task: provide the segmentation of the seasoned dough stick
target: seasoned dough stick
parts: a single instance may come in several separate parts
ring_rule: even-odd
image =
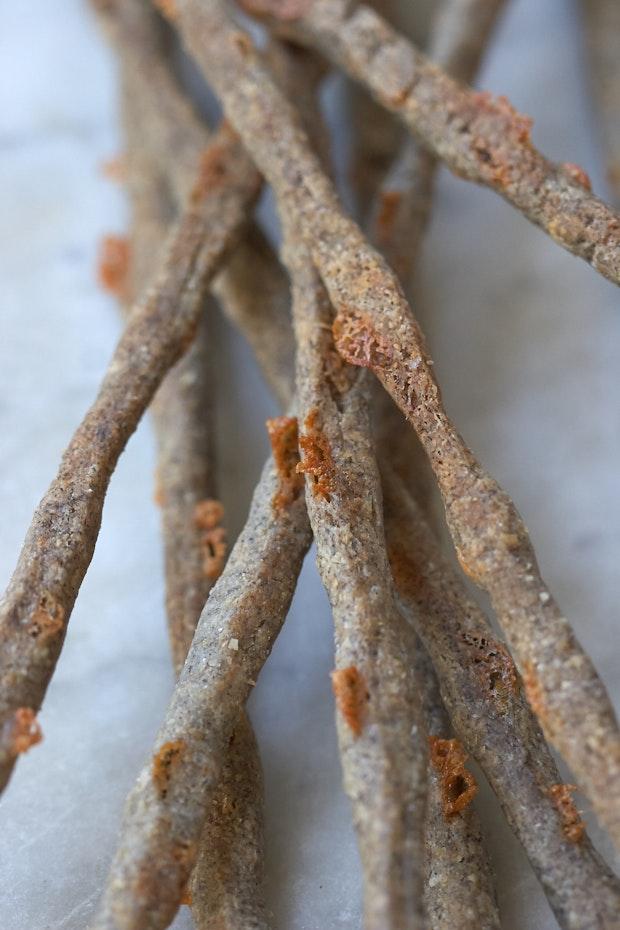
[[[57,475],[36,510],[16,568],[0,608],[0,786],[7,784],[18,750],[13,734],[16,718],[25,709],[32,713],[39,709],[62,646],[67,623],[80,586],[91,559],[99,529],[105,493],[116,462],[167,372],[190,346],[200,318],[205,287],[238,238],[259,190],[259,176],[254,172],[234,133],[224,125],[202,157],[196,184],[185,211],[169,237],[161,272],[133,311],[116,348],[97,397],[67,447]]]
[[[378,474],[370,433],[365,376],[343,365],[334,348],[330,325],[331,313],[328,298],[307,252],[291,230],[285,230],[284,256],[292,277],[294,322],[297,338],[297,384],[300,424],[301,468],[306,475],[306,501],[317,549],[319,570],[330,599],[335,624],[336,664],[333,681],[336,698],[339,741],[345,788],[351,800],[364,876],[364,927],[368,930],[423,928],[423,862],[427,748],[415,680],[411,636],[396,608],[385,550]]]
[[[441,551],[422,514],[384,455],[381,462],[388,552],[398,594],[436,669],[443,699],[458,736],[485,773],[546,894],[560,926],[565,930],[616,930],[620,925],[620,884],[592,846],[579,817],[570,830],[554,800],[562,779],[522,692],[522,682],[506,648],[496,638],[484,614],[470,598],[460,578]]]
[[[155,743],[152,757],[147,761],[127,801],[118,849],[114,858],[104,896],[92,925],[93,930],[150,930],[167,927],[175,915],[199,853],[199,843],[217,793],[239,715],[266,660],[287,613],[304,556],[312,539],[302,489],[295,470],[298,459],[295,444],[275,445],[276,461],[269,459],[256,490],[247,522],[236,543],[222,574],[214,586],[200,618],[194,639]],[[288,417],[291,430],[297,428],[294,419]]]

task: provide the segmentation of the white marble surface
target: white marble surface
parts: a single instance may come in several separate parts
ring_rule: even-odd
[[[620,598],[620,304],[617,291],[552,243],[492,195],[444,175],[425,256],[424,279],[431,340],[448,407],[485,464],[510,490],[530,527],[545,574],[620,705],[618,618]],[[33,508],[55,470],[61,449],[93,396],[119,328],[114,306],[97,288],[93,272],[97,239],[105,232],[122,230],[127,219],[121,193],[103,179],[98,166],[118,149],[113,65],[82,0],[0,0],[0,450],[0,580],[8,580]],[[151,500],[154,443],[147,423],[133,437],[111,484],[96,554],[73,615],[63,655],[41,717],[46,740],[23,759],[0,807],[0,926],[12,930],[75,930],[85,927],[98,895],[114,845],[122,801],[148,749],[172,686],[163,608],[158,516]],[[251,704],[266,771],[270,905],[276,930],[352,930],[359,926],[360,886],[354,841],[340,784],[328,674],[331,664],[330,618],[312,560],[308,561],[288,624],[258,684]],[[514,0],[483,75],[483,86],[508,94],[519,108],[535,117],[534,141],[552,156],[581,163],[591,173],[596,191],[605,191],[583,77],[583,64],[573,6],[568,0]],[[221,324],[217,337],[223,401],[220,421],[223,494],[234,530],[239,528],[266,449],[262,420],[274,409],[246,348]],[[521,852],[504,825],[494,799],[483,790],[480,805],[496,867],[504,927],[549,930],[556,925]],[[189,928],[188,913],[181,913],[174,927]]]

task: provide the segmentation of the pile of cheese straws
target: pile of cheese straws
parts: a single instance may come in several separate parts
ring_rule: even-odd
[[[502,7],[502,0],[446,0],[433,11],[427,58],[373,7],[342,0],[245,0],[243,13],[260,21],[265,45],[260,51],[224,0],[92,0],[119,57],[126,138],[123,172],[134,208],[131,241],[107,239],[100,264],[101,281],[120,297],[126,323],[95,402],[72,437],[54,481],[38,506],[0,612],[0,776],[5,786],[18,756],[41,738],[36,717],[58,658],[73,605],[94,551],[107,485],[125,444],[150,405],[158,442],[158,500],[162,508],[170,637],[178,681],[151,755],[127,801],[119,844],[92,930],[152,930],[168,927],[181,903],[190,904],[196,927],[256,930],[269,926],[264,904],[260,762],[244,705],[283,623],[312,537],[333,611],[336,652],[333,679],[344,782],[352,807],[363,871],[365,930],[498,928],[500,923],[490,870],[472,800],[477,788],[466,757],[479,763],[525,851],[562,929],[583,930],[620,927],[620,883],[592,846],[567,784],[562,783],[546,741],[562,755],[611,840],[620,845],[620,732],[604,686],[541,578],[527,530],[512,502],[465,444],[443,407],[428,350],[407,298],[431,204],[436,164],[496,191],[562,246],[620,284],[620,216],[592,194],[587,176],[577,165],[551,163],[531,144],[530,122],[504,99],[468,89]],[[214,299],[248,339],[284,413],[267,424],[273,451],[254,493],[249,517],[228,558],[222,508],[215,495],[208,411],[208,305]],[[344,212],[328,172],[328,139],[316,100],[321,80],[336,67],[366,88],[353,110],[359,225]],[[612,183],[620,178],[620,7],[612,0],[583,3],[609,148]],[[200,119],[177,81],[170,52],[175,32],[220,101],[225,119],[213,133]],[[501,643],[437,541],[436,488],[462,571],[487,593],[507,644]],[[281,264],[252,216],[263,182],[272,186],[282,227]]]

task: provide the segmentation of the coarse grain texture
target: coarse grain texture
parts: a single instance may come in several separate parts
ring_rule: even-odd
[[[36,510],[16,568],[0,607],[0,723],[10,720],[18,706],[38,710],[62,646],[67,623],[80,586],[91,559],[99,529],[104,498],[116,462],[166,373],[190,346],[200,318],[205,287],[237,240],[258,192],[259,178],[245,157],[239,157],[239,140],[225,124],[203,155],[196,182],[184,214],[170,233],[160,273],[131,314],[105,375],[98,396],[72,438],[64,454],[57,475]],[[0,785],[5,786],[16,758],[10,743],[0,741]],[[41,611],[54,621],[40,626],[34,619]]]
[[[155,743],[153,761],[172,743],[181,748],[167,773],[165,793],[158,789],[159,780],[152,760],[148,759],[127,801],[119,843],[104,895],[91,930],[159,930],[168,926],[177,911],[197,857],[204,824],[212,814],[225,766],[236,746],[230,744],[241,711],[283,623],[311,537],[303,493],[299,493],[287,508],[273,508],[273,499],[279,487],[279,473],[270,458],[257,487],[247,521],[201,615],[192,645]],[[236,903],[229,899],[228,905],[243,908],[246,895],[240,894]],[[251,807],[252,797],[248,794],[241,803],[240,813],[246,803]],[[212,858],[214,851],[208,848],[204,854]],[[205,888],[205,900],[212,906]]]
[[[607,177],[616,205],[620,204],[620,62],[618,52],[618,46],[620,39],[620,6],[615,0],[582,0],[581,5],[590,64],[592,89],[600,119],[607,160]]]
[[[198,930],[265,930],[269,926],[264,904],[263,777],[256,740],[246,713],[242,712],[224,755],[224,762],[217,789],[210,801],[200,843],[200,851],[189,882],[192,916]]]
[[[412,637],[396,608],[385,550],[378,474],[370,435],[365,374],[345,366],[334,349],[330,326],[331,306],[305,246],[285,227],[284,257],[291,274],[293,289],[293,313],[297,343],[297,394],[300,419],[301,470],[305,473],[307,506],[316,544],[319,570],[330,599],[334,620],[336,649],[333,685],[336,698],[338,733],[345,789],[351,801],[364,878],[364,927],[368,930],[423,927],[423,851],[427,750],[413,672]]]
[[[166,571],[166,603],[173,662],[177,676],[183,667],[198,620],[216,576],[223,567],[226,550],[223,507],[216,499],[213,437],[213,380],[210,376],[209,319],[216,308],[207,295],[204,310],[192,347],[167,375],[151,406],[157,443],[157,499],[161,507]],[[263,783],[258,749],[247,714],[242,711],[227,751],[219,786],[214,796],[200,842],[200,851],[192,875],[187,901],[198,930],[218,924],[220,930],[265,927],[263,859]],[[159,19],[147,0],[126,0],[107,22],[121,65],[121,101],[125,140],[124,173],[132,207],[130,285],[125,294],[129,304],[153,275],[168,229],[175,214],[175,186],[169,179],[177,160],[164,162],[157,148],[172,136],[157,105],[158,82],[151,83],[135,66],[134,57],[150,50],[156,58],[154,65],[157,70],[165,50]],[[168,112],[179,116],[183,127],[187,110],[182,99],[174,105],[176,90],[170,90],[166,73],[159,80],[169,89]],[[191,163],[191,150],[188,145],[180,171],[191,175],[183,165]],[[181,206],[183,192],[176,181],[177,200]],[[197,148],[193,156],[197,165],[201,149]],[[195,137],[204,135],[196,126]],[[187,116],[191,132],[193,116]]]
[[[244,8],[253,14],[270,16],[294,38],[317,47],[350,76],[364,83],[381,104],[395,113],[420,142],[459,176],[487,186],[502,196],[564,248],[587,261],[595,270],[616,284],[620,283],[620,217],[608,205],[592,195],[585,173],[573,165],[548,161],[532,144],[530,134],[532,119],[517,112],[505,97],[471,90],[450,78],[368,6],[343,0],[245,0]],[[178,5],[181,10],[188,0]]]
[[[549,749],[525,699],[520,678],[506,647],[495,636],[484,614],[469,597],[461,579],[441,551],[420,510],[384,458],[381,465],[383,479],[386,532],[389,558],[400,601],[421,639],[436,670],[443,699],[456,732],[465,749],[477,761],[489,781],[544,890],[560,926],[566,930],[612,930],[620,926],[620,886],[585,834],[576,843],[566,835],[564,817],[553,796],[553,789],[561,780]]]
[[[223,103],[226,114],[240,134],[257,165],[274,188],[282,214],[295,223],[306,242],[337,314],[334,326],[337,349],[347,362],[371,368],[416,430],[436,475],[460,562],[469,575],[488,593],[522,671],[529,662],[541,696],[536,708],[546,734],[567,761],[601,821],[620,847],[620,735],[615,714],[603,685],[541,577],[526,529],[510,498],[482,468],[457,431],[443,407],[424,339],[392,271],[341,209],[333,189],[312,152],[296,114],[270,78],[248,38],[232,24],[220,0],[179,0],[177,22],[186,42]],[[237,80],[228,80],[233,67]]]

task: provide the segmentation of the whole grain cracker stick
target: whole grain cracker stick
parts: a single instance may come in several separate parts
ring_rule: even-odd
[[[225,558],[221,505],[215,499],[212,402],[213,386],[209,373],[209,345],[208,316],[214,308],[206,307],[191,349],[169,372],[151,405],[158,448],[157,481],[166,559],[166,602],[173,659],[177,676],[182,669],[201,611]],[[184,190],[168,176],[173,169],[191,178],[191,131],[195,129],[196,142],[208,142],[201,126],[194,126],[194,114],[188,111],[168,73],[160,71],[160,56],[166,54],[159,19],[148,0],[125,0],[121,7],[107,8],[107,26],[121,63],[121,99],[126,147],[124,162],[132,209],[132,226],[129,276],[132,294],[139,293],[154,271],[175,209],[170,200],[177,199],[182,207]],[[247,714],[242,711],[231,741],[201,839],[199,855],[183,902],[191,906],[194,922],[199,930],[217,924],[222,930],[266,927],[264,899],[263,786],[258,748]],[[178,163],[175,151],[166,150],[175,137],[185,139],[184,156]],[[149,52],[160,80],[149,81],[150,67],[143,71]],[[180,131],[174,134],[168,129],[171,118],[180,118]],[[197,166],[203,146],[195,143],[194,160]],[[168,106],[158,109],[161,87]],[[136,52],[141,66],[134,67]]]
[[[333,189],[312,152],[298,118],[261,63],[248,36],[231,24],[221,0],[177,0],[175,18],[184,40],[223,103],[226,112],[264,176],[273,186],[281,213],[300,229],[337,314],[334,326],[338,351],[350,363],[371,368],[414,427],[430,460],[442,494],[448,523],[462,567],[480,586],[486,589],[523,673],[529,699],[547,735],[568,762],[601,821],[620,847],[620,735],[615,715],[604,686],[542,580],[525,526],[509,497],[483,469],[456,430],[443,406],[424,339],[392,271],[342,210]]]
[[[0,785],[5,786],[23,741],[18,740],[24,714],[33,715],[40,706],[60,652],[68,620],[81,583],[91,559],[99,529],[104,498],[115,463],[166,373],[190,346],[201,314],[205,286],[235,243],[258,192],[259,181],[233,132],[225,124],[203,155],[196,185],[184,214],[170,235],[161,272],[134,310],[116,348],[97,398],[67,446],[57,475],[36,510],[16,568],[0,607]]]
[[[464,765],[467,756],[461,752],[458,767],[445,767],[441,753],[446,752],[453,758],[459,749],[449,718],[440,695],[437,677],[426,651],[418,639],[416,646],[416,679],[420,687],[425,725],[429,737],[430,755],[425,833],[425,877],[424,900],[429,926],[434,930],[453,930],[456,926],[463,930],[498,930],[501,926],[491,868],[485,846],[477,813],[471,803],[477,789],[474,777]],[[438,766],[437,759],[442,759],[442,765]]]
[[[584,22],[595,103],[599,109],[603,139],[607,157],[607,176],[616,205],[620,203],[620,65],[618,53],[618,44],[620,40],[620,7],[615,0],[581,0],[582,14]]]
[[[297,410],[304,429],[298,438],[303,457],[298,470],[306,474],[306,503],[316,545],[319,570],[331,603],[335,630],[335,666],[332,682],[336,699],[339,745],[345,790],[350,798],[363,872],[363,916],[365,930],[424,928],[423,879],[427,743],[423,729],[411,647],[414,639],[396,608],[386,552],[381,513],[379,478],[370,433],[366,374],[345,365],[333,346],[331,305],[302,238],[285,220],[283,231],[283,256],[290,275],[296,347]],[[328,163],[328,147],[316,91],[325,70],[321,61],[306,51],[274,40],[268,47],[268,59],[272,72],[289,99],[296,102],[311,140],[324,165]]]
[[[199,930],[265,930],[269,927],[264,898],[264,804],[263,775],[256,738],[246,712],[242,711],[231,738],[223,753],[223,764],[219,782],[208,803],[206,820],[199,842],[198,856],[190,878],[185,903],[190,904],[193,921]]]
[[[225,315],[248,342],[258,362],[261,372],[269,371],[268,383],[282,409],[286,409],[292,396],[292,385],[294,378],[294,344],[290,314],[290,291],[288,278],[273,249],[257,226],[253,226],[249,230],[231,258],[228,265],[213,282],[213,290]],[[268,316],[274,325],[266,326],[264,322]]]
[[[336,356],[330,331],[331,308],[302,241],[289,228],[285,240],[292,280],[298,345],[299,399],[306,398],[306,423],[320,412],[327,427],[321,431],[320,450],[332,459],[338,490],[328,502],[314,492],[316,485],[316,447],[310,446],[312,476],[307,494],[321,572],[335,610],[337,672],[333,675],[339,706],[339,732],[345,785],[351,797],[364,873],[365,924],[369,926],[409,925],[423,921],[423,901],[434,928],[498,928],[499,918],[475,815],[468,804],[476,788],[468,785],[461,794],[455,789],[452,803],[457,815],[446,819],[438,785],[443,780],[430,770],[431,795],[439,804],[423,813],[419,806],[411,822],[401,816],[398,830],[385,830],[384,807],[387,795],[387,810],[394,808],[394,775],[377,785],[377,772],[386,772],[384,745],[369,754],[353,732],[355,705],[366,686],[360,668],[374,665],[373,631],[382,638],[381,683],[391,676],[408,680],[415,693],[405,694],[403,709],[412,717],[419,746],[419,693],[424,695],[425,712],[436,738],[447,734],[445,710],[440,721],[440,701],[430,661],[420,653],[416,635],[408,635],[395,608],[386,560],[383,528],[376,516],[381,512],[380,494],[370,434],[365,384],[347,374]],[[311,137],[321,121],[308,74],[282,45],[272,44],[269,60],[279,79],[286,69],[285,84],[302,113]],[[395,755],[401,754],[405,777],[410,763],[410,738],[406,726],[400,742],[392,740]],[[400,861],[405,848],[404,867],[415,878],[412,888],[405,879],[406,896],[402,895],[402,867],[391,867],[395,854]],[[417,757],[413,787],[419,797],[424,777],[423,758]],[[392,717],[380,685],[372,703]],[[351,540],[363,557],[351,558]],[[428,878],[422,895],[422,862]],[[363,730],[364,739],[373,741],[377,734]],[[274,45],[283,52],[274,63]],[[320,435],[314,425],[312,443]],[[334,450],[329,443],[329,433],[335,439]],[[368,502],[361,511],[358,501]],[[421,841],[424,832],[425,857]]]
[[[270,15],[292,37],[318,48],[355,80],[363,82],[380,103],[396,114],[417,139],[458,176],[484,185],[498,193],[567,250],[587,261],[595,270],[615,283],[620,283],[620,216],[591,193],[589,180],[582,168],[570,163],[554,164],[537,151],[530,141],[531,119],[518,113],[505,97],[494,97],[486,92],[476,92],[459,84],[432,63],[370,7],[341,0],[244,0],[244,8],[256,15]],[[182,9],[186,0],[177,5]]]
[[[345,782],[352,796],[365,875],[366,923],[393,924],[395,920],[406,920],[406,902],[394,877],[386,883],[378,872],[403,844],[417,854],[410,865],[418,874],[418,922],[420,918],[420,841],[421,817],[412,826],[417,832],[417,844],[415,834],[390,833],[383,842],[373,834],[372,826],[377,820],[375,807],[379,804],[379,822],[382,817],[383,790],[376,795],[364,790],[364,774],[368,783],[375,785],[377,778],[362,755],[362,764],[356,765],[355,754],[350,751],[353,704],[352,690],[357,684],[358,667],[347,665],[351,658],[345,648],[343,661],[346,668],[336,673],[335,681],[340,699],[340,708],[349,718],[346,726],[340,718]],[[334,432],[341,436],[346,429],[346,435],[340,446],[351,446],[347,436],[352,432],[365,443],[363,465],[370,454],[367,413],[361,384],[354,384],[345,374],[335,354],[329,333],[322,331],[320,317],[325,317],[323,323],[329,327],[330,313],[325,295],[301,243],[289,234],[290,254],[293,276],[298,285],[295,293],[305,335],[315,329],[316,338],[309,343],[303,337],[299,363],[319,375],[318,387],[310,385],[311,399],[323,398],[322,408]],[[447,918],[458,917],[461,926],[494,928],[499,925],[492,889],[487,881],[479,835],[469,809],[447,823],[442,810],[434,820],[437,824],[436,838],[451,841],[451,851],[455,848],[453,830],[456,820],[467,825],[467,845],[458,845],[455,855],[446,854],[447,849],[432,850],[425,863],[435,888],[441,883],[449,886],[425,899],[430,906],[435,928],[447,926]],[[320,123],[320,114],[314,112],[316,100],[306,62],[293,61],[291,48],[271,43],[269,59],[285,89],[293,84],[292,98],[300,106],[311,133]],[[334,571],[328,571],[326,582],[337,603],[335,611],[337,640],[341,627],[353,626],[349,639],[357,643],[362,662],[367,656],[368,641],[364,636],[365,628],[377,624],[372,613],[362,609],[362,624],[352,621],[343,601],[340,581]],[[359,528],[351,528],[349,514],[335,501],[330,508],[336,516],[336,530],[332,518],[325,519],[322,505],[314,506],[315,518],[323,529],[322,535],[315,534],[319,548],[319,563],[327,541],[335,549],[342,549],[342,532],[346,530],[344,555],[348,562],[346,546],[354,534],[359,540]],[[329,381],[333,393],[333,381],[338,381],[345,397],[348,415],[341,416],[326,388],[320,383],[321,359],[319,350],[321,342],[331,363],[341,373]],[[345,462],[339,473],[347,490],[345,497],[351,504],[350,463],[354,455],[344,455]],[[384,573],[381,584],[382,596],[388,615],[394,617],[393,596],[390,585],[386,586]],[[402,661],[390,648],[390,637],[388,633],[385,672],[402,665]],[[263,318],[267,346],[272,343],[271,336],[278,323],[268,312]],[[382,534],[378,540],[375,526],[368,527],[365,519],[363,529],[382,551],[385,567],[385,552]],[[361,569],[362,589],[366,587],[366,561],[362,565],[350,566],[347,574],[355,581]],[[427,659],[426,667],[416,664],[419,675],[427,676],[423,691],[429,697],[428,677],[432,672]],[[462,868],[466,871],[465,881],[460,883]],[[331,566],[329,547],[325,564]],[[414,659],[410,651],[406,660],[410,664]],[[388,780],[384,790],[394,791]],[[319,149],[324,156],[324,146],[319,144]],[[449,860],[445,869],[443,860]]]
[[[300,568],[311,538],[301,483],[295,469],[298,463],[296,419],[284,417],[270,423],[274,456],[266,465],[254,495],[249,517],[232,551],[224,571],[212,589],[156,741],[153,756],[146,763],[127,801],[119,843],[104,896],[91,927],[95,930],[153,930],[168,927],[178,908],[188,879],[197,858],[204,824],[210,814],[239,714],[272,647],[290,605]]]
[[[356,206],[354,214],[364,228],[368,219],[368,211],[385,177],[386,172],[393,162],[395,154],[400,148],[407,131],[399,120],[376,101],[361,83],[348,80],[347,86],[351,141],[350,162],[348,176],[354,193]],[[398,0],[372,0],[371,6],[421,48],[426,48],[432,22],[437,15],[437,8],[441,7],[443,0],[433,0],[429,2],[403,3]]]
[[[473,777],[464,767],[448,772],[437,768],[437,750],[456,746],[450,720],[441,699],[437,677],[424,647],[418,642],[416,679],[422,690],[425,721],[431,742],[431,761],[429,766],[426,829],[425,905],[432,930],[451,930],[456,926],[473,929],[479,927],[498,928],[500,924],[491,869],[475,809],[470,803],[457,813],[449,813],[476,787]],[[430,210],[436,162],[432,155],[409,137],[403,143],[375,196],[370,225],[376,244],[404,284],[410,282]],[[502,4],[500,0],[444,0],[430,23],[430,57],[452,70],[461,68],[461,77],[472,78],[488,40],[494,19]],[[389,448],[391,462],[401,469],[428,519],[433,521],[437,518],[432,491],[434,480],[421,446],[386,393],[376,392],[380,427],[378,439],[379,447]],[[454,787],[463,789],[460,796]]]
[[[425,903],[432,930],[451,930],[454,926],[498,928],[500,924],[491,869],[475,809],[469,804],[456,815],[448,813],[454,806],[454,800],[446,796],[462,778],[463,793],[474,789],[473,778],[464,767],[448,774],[437,769],[437,748],[456,746],[450,720],[442,701],[436,674],[424,647],[418,643],[416,680],[422,688],[425,722],[432,746],[429,770],[426,827]],[[436,159],[409,136],[403,143],[375,196],[370,223],[375,242],[404,285],[410,283],[431,208]],[[429,57],[463,80],[472,80],[504,0],[445,0],[431,21]],[[386,393],[381,391],[376,398],[380,427],[378,439],[380,447],[390,448],[390,461],[406,475],[408,485],[429,521],[437,520],[432,489],[434,480],[421,446]]]
[[[292,277],[294,322],[297,338],[297,389],[301,430],[302,469],[306,476],[306,501],[317,549],[318,566],[330,599],[335,624],[336,668],[332,677],[338,712],[338,732],[345,788],[351,800],[364,877],[364,925],[366,930],[423,927],[423,850],[427,749],[409,651],[412,640],[395,605],[382,527],[379,482],[370,433],[364,377],[344,366],[333,345],[329,301],[304,245],[286,231],[284,256]]]
[[[392,469],[386,448],[381,462],[388,554],[399,596],[438,673],[441,694],[459,738],[484,771],[547,896],[560,926],[566,930],[611,930],[620,926],[620,883],[590,844],[585,826],[560,779],[557,768],[523,694],[520,677],[506,648],[495,636],[485,616],[468,595],[464,585],[440,549],[420,510]]]

